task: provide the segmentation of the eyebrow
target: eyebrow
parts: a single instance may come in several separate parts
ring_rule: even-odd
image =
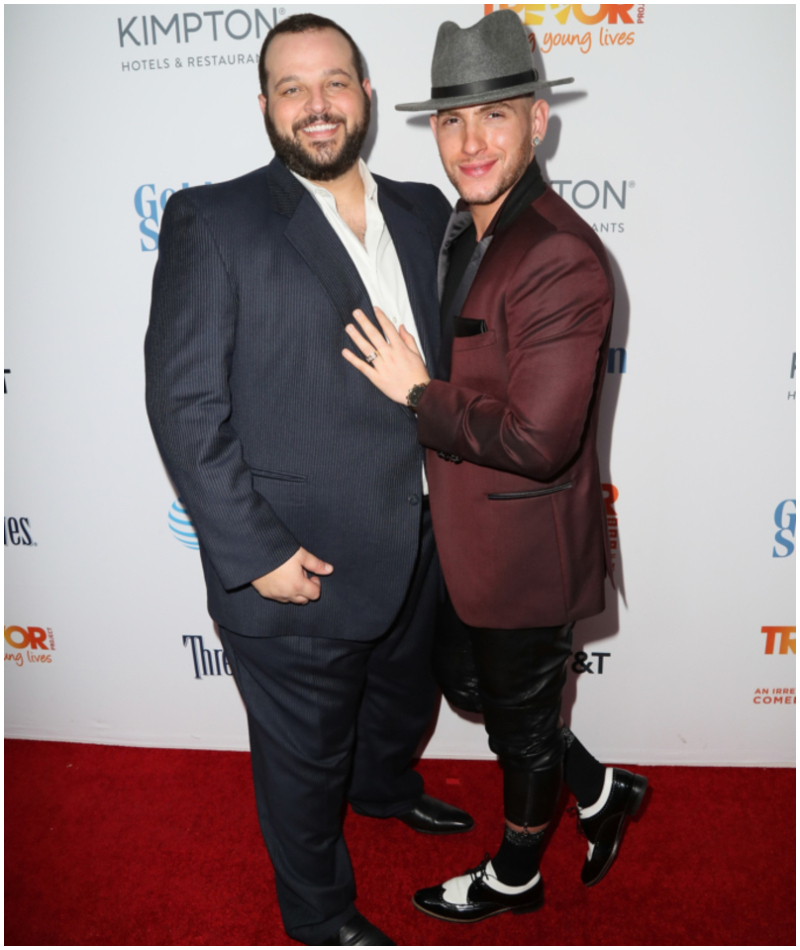
[[[352,75],[346,70],[340,67],[334,67],[323,71],[322,76],[327,77],[334,75],[343,75],[351,79],[352,79]],[[282,84],[288,82],[297,82],[301,81],[301,77],[297,75],[289,75],[283,77],[275,82],[276,88]]]
[[[510,108],[510,103],[506,100],[501,100],[495,102],[489,103],[482,106],[478,111],[481,114],[503,106]],[[457,115],[466,106],[461,108],[442,110],[438,112],[439,116]]]

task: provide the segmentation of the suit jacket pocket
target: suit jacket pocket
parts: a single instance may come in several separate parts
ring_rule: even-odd
[[[455,338],[469,337],[486,333],[488,329],[485,321],[481,319],[464,318],[460,316],[453,316],[453,334]]]
[[[304,475],[278,472],[258,469],[250,467],[251,474],[256,477],[263,478],[274,479],[279,481],[296,482],[305,482],[308,478]]]
[[[307,478],[303,475],[255,469],[250,468],[254,489],[267,500],[279,516],[285,518],[289,511],[304,505],[307,501]]]
[[[494,329],[490,329],[485,332],[470,336],[462,337],[455,337],[453,340],[453,353],[485,347],[493,345],[496,341],[496,333]]]
[[[537,490],[517,492],[487,494],[488,500],[518,500],[544,496],[571,489],[573,484],[572,482]]]

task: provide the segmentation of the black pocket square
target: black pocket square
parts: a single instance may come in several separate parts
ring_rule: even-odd
[[[465,318],[458,316],[454,316],[453,321],[454,337],[468,337],[481,334],[487,332],[487,327],[486,322],[482,319]]]

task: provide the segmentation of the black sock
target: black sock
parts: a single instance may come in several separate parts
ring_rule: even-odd
[[[564,769],[564,781],[575,796],[580,806],[586,808],[595,803],[601,795],[605,778],[605,767],[589,753],[568,727],[564,726],[562,730],[565,742]]]
[[[499,881],[510,886],[520,886],[528,883],[537,873],[543,849],[545,830],[533,833],[511,829],[506,824],[503,841],[497,854],[492,860],[492,865]]]

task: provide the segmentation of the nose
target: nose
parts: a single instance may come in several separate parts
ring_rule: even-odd
[[[324,84],[320,83],[314,85],[309,88],[309,94],[305,104],[306,111],[313,114],[324,113],[328,107],[328,102]]]
[[[482,130],[479,124],[469,122],[465,124],[462,146],[462,150],[467,154],[473,156],[480,154],[486,147],[485,138],[482,133]]]

